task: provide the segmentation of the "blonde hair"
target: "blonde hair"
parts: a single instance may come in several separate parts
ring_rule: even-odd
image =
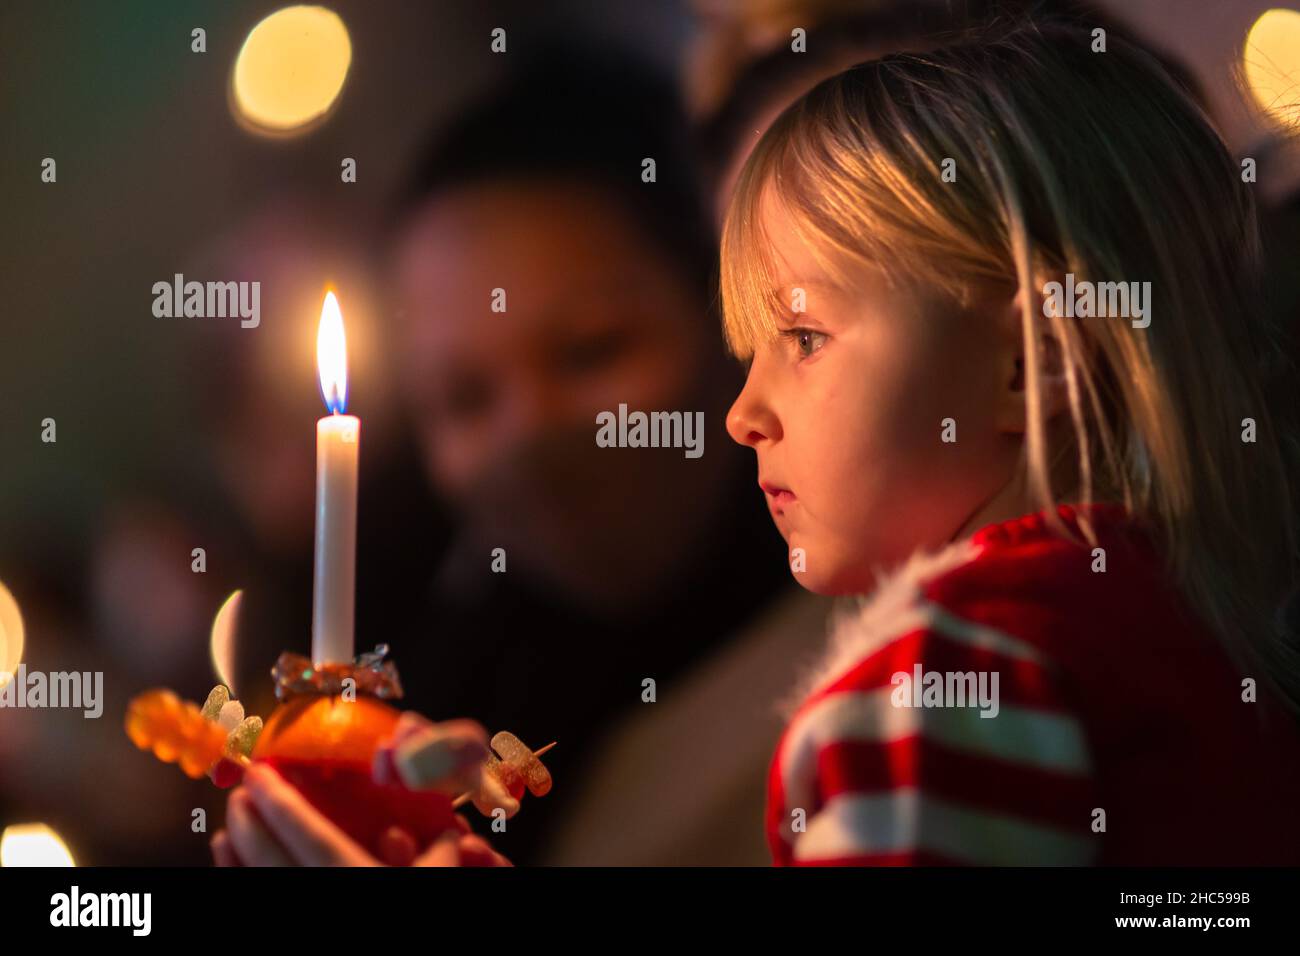
[[[1061,491],[1121,502],[1153,527],[1178,587],[1243,668],[1300,713],[1300,652],[1287,638],[1278,610],[1294,580],[1297,556],[1293,506],[1278,434],[1259,385],[1263,361],[1280,355],[1264,326],[1259,302],[1260,254],[1251,189],[1204,114],[1151,56],[1111,35],[1105,52],[1093,52],[1091,31],[1063,21],[1007,25],[923,54],[896,54],[860,65],[823,82],[786,110],[761,140],[741,172],[723,229],[721,290],[727,340],[741,358],[774,333],[783,307],[758,209],[768,191],[789,210],[800,238],[834,276],[866,265],[899,282],[926,283],[965,304],[979,287],[1021,289],[1027,421],[1023,474],[1041,507],[1051,511]],[[1156,308],[1145,330],[1121,318],[1075,319],[1041,313],[1043,285],[1070,272],[1080,281],[1150,281]],[[1044,417],[1041,338],[1054,337],[1064,358],[1069,412],[1064,445]],[[1053,487],[1061,455],[1072,457],[1072,490]],[[944,158],[956,159],[955,182],[939,175]],[[1257,442],[1241,440],[1246,417],[1256,421]]]

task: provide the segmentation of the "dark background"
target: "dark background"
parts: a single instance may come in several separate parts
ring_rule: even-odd
[[[151,800],[220,809],[220,794],[132,750],[119,727],[126,699],[145,686],[158,683],[200,700],[212,682],[206,633],[221,598],[276,562],[251,548],[221,494],[215,447],[246,382],[221,376],[235,367],[281,410],[272,437],[310,456],[321,408],[314,370],[314,335],[324,281],[344,287],[353,412],[366,421],[357,619],[382,634],[384,594],[420,587],[434,569],[447,529],[439,505],[422,497],[381,331],[385,302],[377,258],[384,214],[419,142],[504,67],[488,50],[488,31],[503,25],[513,52],[558,33],[632,47],[673,75],[688,78],[706,26],[699,13],[728,3],[620,2],[331,2],[351,33],[353,59],[341,98],[326,122],[301,136],[273,140],[248,133],[232,116],[226,93],[234,59],[250,28],[281,4],[264,2],[21,2],[0,6],[0,577],[23,609],[29,667],[106,671],[104,716],[93,729],[69,712],[0,713],[0,826],[43,819],[65,835],[80,863],[203,862],[207,846],[148,844]],[[1261,156],[1260,197],[1279,243],[1297,243],[1294,190],[1300,178],[1296,154],[1266,146],[1269,129],[1238,87],[1235,71],[1246,30],[1269,3],[1240,0],[1119,0],[1101,5],[1192,71],[1228,144],[1237,154]],[[193,279],[261,279],[263,286],[261,328],[242,330],[237,320],[155,319],[151,286],[180,272]],[[308,650],[311,605],[302,603],[300,619],[243,646],[234,679],[266,707],[270,690],[264,675],[276,649]],[[136,643],[96,610],[132,588],[169,597],[153,611],[154,643]],[[156,564],[132,547],[134,528],[175,545],[173,563]],[[277,586],[309,594],[310,561],[280,568]],[[190,548],[207,548],[208,575],[197,585],[190,570]],[[58,184],[40,182],[40,163],[47,156],[58,160]],[[341,157],[357,159],[358,182],[340,182]],[[56,419],[58,443],[41,443],[41,421]],[[207,53],[192,53],[190,30],[207,31]],[[301,518],[311,522],[309,473]],[[446,632],[448,643],[472,641],[471,633]],[[377,642],[359,633],[359,650]]]

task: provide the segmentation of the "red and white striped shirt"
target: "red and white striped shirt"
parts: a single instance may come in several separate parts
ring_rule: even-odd
[[[1262,864],[1300,861],[1300,733],[1292,717],[1266,702],[1262,675],[1242,674],[1166,581],[1159,555],[1121,508],[1095,505],[1088,513],[1100,550],[1062,536],[1040,514],[989,527],[937,555],[914,559],[835,627],[827,659],[813,676],[780,742],[770,770],[766,827],[769,845],[777,865],[905,865]],[[1080,510],[1062,506],[1057,512],[1068,530],[1078,533]],[[1243,678],[1256,677],[1261,703],[1243,701]],[[952,692],[974,690],[983,677],[984,703]]]

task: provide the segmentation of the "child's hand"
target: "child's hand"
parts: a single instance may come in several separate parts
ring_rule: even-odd
[[[412,790],[433,790],[453,795],[479,789],[481,765],[489,754],[487,731],[474,720],[461,719],[435,723],[410,710],[402,714],[390,739],[382,743],[375,754],[372,776],[377,783],[397,782]]]
[[[231,791],[227,806],[227,830],[218,832],[211,841],[214,860],[219,865],[280,866],[373,866],[382,864],[306,801],[302,795],[270,767],[255,762],[245,773],[243,784]],[[404,842],[409,844],[410,836],[404,840],[390,832],[385,839],[386,848],[396,863]]]
[[[458,814],[456,830],[448,830],[420,858],[413,837],[401,828],[393,827],[381,839],[381,858],[374,857],[307,802],[303,796],[268,766],[254,763],[246,773],[243,785],[231,792],[228,804],[228,829],[215,835],[211,845],[217,865],[279,866],[284,865],[333,866],[394,865],[509,865],[505,858],[491,850],[485,841],[471,833],[468,822]],[[377,748],[372,774],[377,783],[400,782],[409,787],[453,793],[478,789],[481,763],[488,753],[486,730],[471,719],[434,723],[411,711],[402,714],[392,737]]]
[[[468,822],[458,814],[457,819],[464,829],[458,833],[449,830],[444,832],[427,851],[415,860],[412,865],[436,867],[509,867],[514,865],[501,854],[493,850],[482,837],[469,832]]]
[[[214,860],[218,866],[376,866],[380,865],[457,866],[510,866],[508,859],[493,851],[481,837],[471,833],[468,822],[457,814],[455,830],[445,831],[424,854],[419,856],[412,836],[397,827],[390,828],[381,841],[382,859],[374,857],[310,805],[303,796],[270,767],[256,763],[246,772],[244,784],[231,792],[228,805],[227,830],[219,831],[211,842]]]

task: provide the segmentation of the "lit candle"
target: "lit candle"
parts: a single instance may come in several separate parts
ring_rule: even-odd
[[[315,664],[352,662],[354,655],[354,595],[356,527],[360,422],[356,417],[342,414],[346,406],[346,345],[340,310],[334,292],[328,292],[322,309],[317,342],[317,358],[322,391],[329,414],[317,422],[316,509],[312,657]]]

